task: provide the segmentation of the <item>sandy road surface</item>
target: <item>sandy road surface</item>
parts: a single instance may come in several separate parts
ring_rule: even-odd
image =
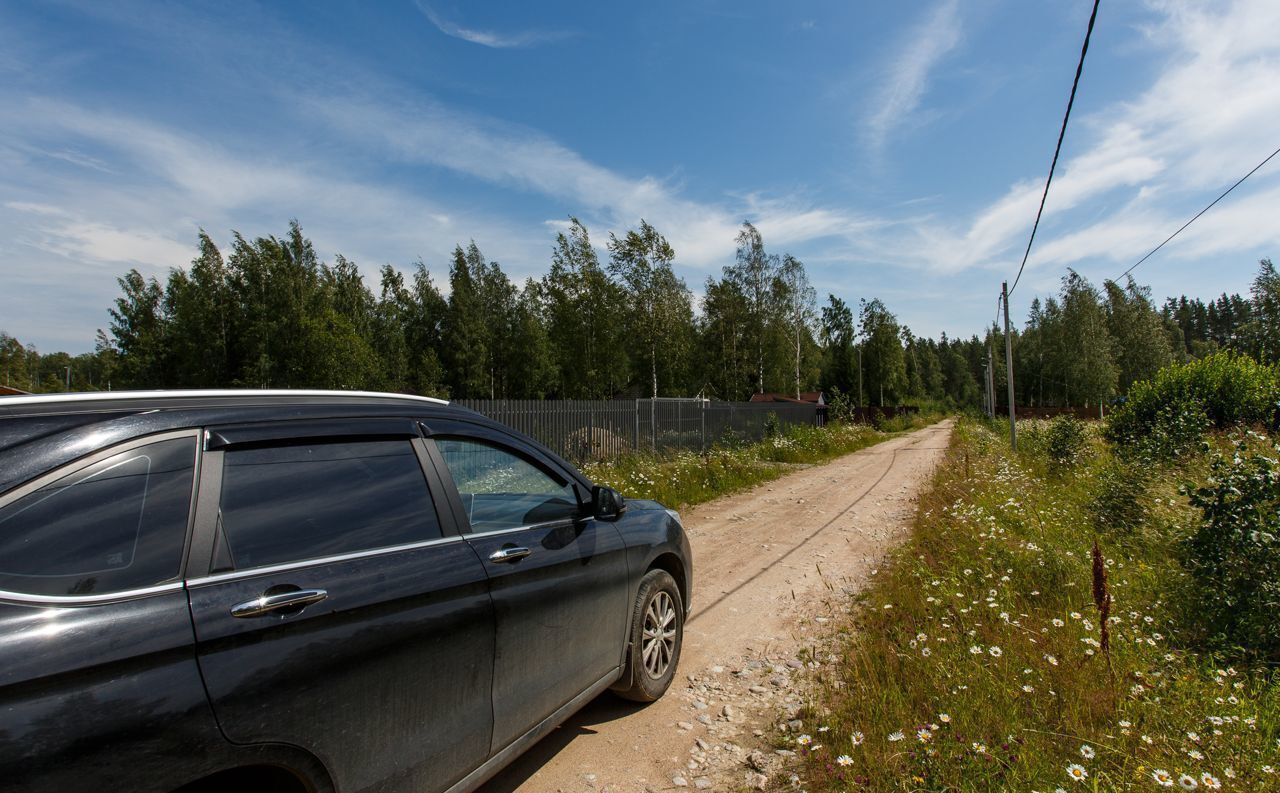
[[[684,646],[676,680],[664,698],[643,708],[606,694],[594,701],[483,787],[480,793],[612,792],[731,788],[750,781],[749,752],[762,744],[760,733],[801,700],[791,681],[803,664],[796,657],[822,629],[834,595],[859,590],[887,549],[907,533],[919,489],[927,484],[947,445],[952,424],[944,422],[823,465],[804,469],[749,491],[704,504],[683,514],[695,561],[693,612],[685,628]],[[753,759],[767,772],[778,763],[769,750]]]

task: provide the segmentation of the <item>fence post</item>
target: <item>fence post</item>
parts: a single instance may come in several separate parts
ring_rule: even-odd
[[[651,426],[651,451],[656,452],[657,419],[656,412],[657,401],[656,398],[650,400]]]
[[[699,402],[700,424],[700,435],[701,439],[700,450],[705,452],[707,447],[706,438],[706,400]]]
[[[640,401],[637,397],[634,402],[634,441],[633,448],[638,454],[639,450],[639,405]]]

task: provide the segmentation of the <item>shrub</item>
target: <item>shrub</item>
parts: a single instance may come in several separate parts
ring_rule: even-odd
[[[1211,476],[1205,486],[1184,489],[1192,506],[1201,510],[1201,523],[1186,543],[1186,566],[1193,578],[1198,608],[1193,610],[1206,636],[1214,641],[1280,660],[1280,461],[1280,445],[1252,432],[1236,442],[1232,455],[1216,454],[1210,464]]]
[[[1148,470],[1140,464],[1113,459],[1103,466],[1096,477],[1094,494],[1088,504],[1088,511],[1097,532],[1104,536],[1113,536],[1117,534],[1130,534],[1142,526],[1149,516],[1143,498],[1146,493],[1148,482]]]
[[[827,404],[829,421],[851,423],[856,421],[856,406],[850,395],[845,394],[838,388],[833,386]]]
[[[1060,465],[1074,465],[1083,455],[1087,442],[1085,424],[1072,416],[1064,414],[1054,418],[1049,424],[1046,441],[1046,453],[1052,461]]]
[[[1226,351],[1184,364],[1167,367],[1149,381],[1137,383],[1130,389],[1126,403],[1112,414],[1107,424],[1107,435],[1123,453],[1160,459],[1177,457],[1195,447],[1207,428],[1225,429],[1238,425],[1276,426],[1280,381],[1274,368],[1258,364],[1247,356]]]
[[[775,412],[771,412],[767,414],[764,425],[764,438],[770,438],[780,437],[782,433],[779,418]]]

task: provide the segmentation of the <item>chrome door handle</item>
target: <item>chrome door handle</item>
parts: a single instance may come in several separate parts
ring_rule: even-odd
[[[267,595],[235,605],[231,610],[231,616],[241,618],[256,617],[276,611],[289,608],[301,608],[321,601],[327,598],[327,591],[320,589],[306,589]]]
[[[498,563],[510,563],[530,555],[531,550],[523,547],[505,547],[490,554],[488,558],[491,562]]]

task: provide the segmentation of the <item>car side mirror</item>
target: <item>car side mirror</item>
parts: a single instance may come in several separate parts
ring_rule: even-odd
[[[594,519],[610,521],[618,519],[626,510],[626,503],[624,498],[618,491],[611,488],[600,486],[594,486],[592,492],[592,510]]]

